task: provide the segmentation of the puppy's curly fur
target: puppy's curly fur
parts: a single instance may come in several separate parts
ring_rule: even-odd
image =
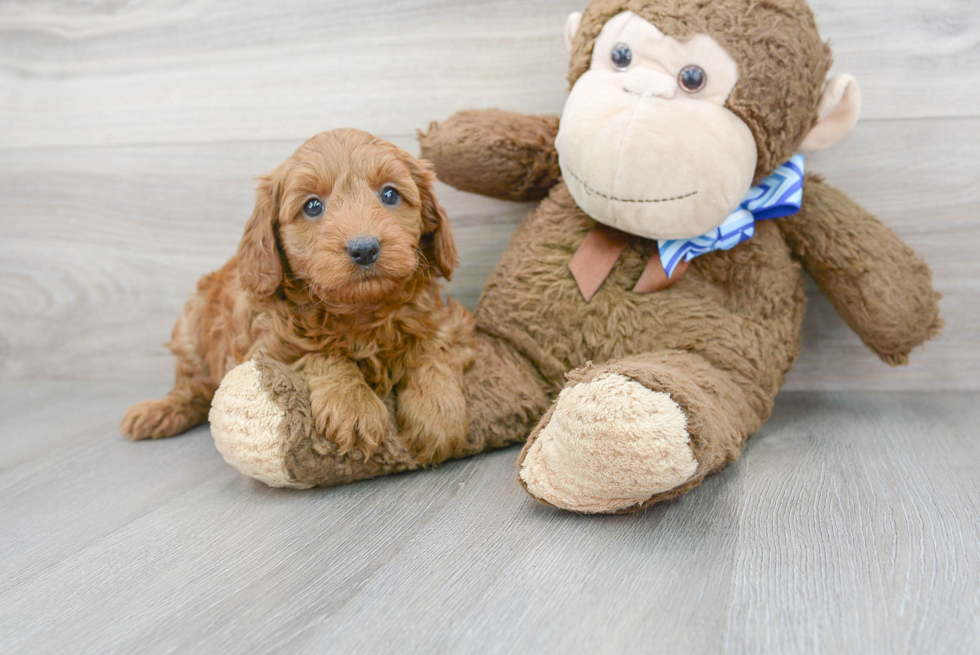
[[[432,190],[434,175],[422,163],[394,145],[358,130],[338,130],[314,136],[273,172],[260,179],[255,210],[247,224],[237,254],[223,268],[202,278],[174,329],[170,348],[178,358],[175,387],[165,398],[133,405],[122,420],[122,431],[135,439],[171,437],[207,420],[211,400],[223,376],[237,364],[255,357],[269,357],[303,370],[309,380],[318,438],[332,440],[343,454],[356,448],[368,458],[389,430],[389,413],[381,398],[397,390],[397,420],[403,436],[421,464],[444,459],[465,441],[467,428],[462,383],[463,372],[472,362],[473,319],[456,301],[443,302],[436,276],[449,278],[458,261],[449,223]],[[356,262],[348,244],[356,237],[376,238],[381,250],[371,265]],[[303,211],[307,201],[314,197],[322,201],[323,213],[310,219]],[[380,193],[391,186],[401,198],[394,204],[383,204]],[[321,440],[317,450],[331,447]]]

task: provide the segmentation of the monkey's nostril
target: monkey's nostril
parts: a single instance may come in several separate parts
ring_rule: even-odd
[[[374,237],[359,236],[352,239],[347,243],[347,253],[351,260],[356,264],[364,266],[369,266],[377,260],[380,252],[380,243],[378,239]]]

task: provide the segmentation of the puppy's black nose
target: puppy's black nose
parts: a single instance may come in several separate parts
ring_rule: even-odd
[[[347,252],[352,261],[356,264],[361,265],[368,266],[372,264],[377,260],[380,250],[380,244],[377,238],[373,237],[360,236],[352,239],[347,243]]]

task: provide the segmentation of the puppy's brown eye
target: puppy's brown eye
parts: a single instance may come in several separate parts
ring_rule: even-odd
[[[707,82],[707,74],[700,66],[694,65],[690,65],[681,70],[678,77],[679,84],[683,90],[689,93],[694,93],[704,88]]]
[[[311,219],[320,217],[325,209],[320,199],[315,197],[307,200],[303,207],[303,211],[306,216]]]
[[[382,203],[389,206],[397,205],[401,197],[399,192],[393,187],[387,186],[382,189],[380,196]]]

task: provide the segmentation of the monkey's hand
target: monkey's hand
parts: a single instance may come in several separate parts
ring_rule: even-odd
[[[530,116],[497,110],[472,110],[457,113],[441,123],[431,123],[428,133],[418,132],[422,157],[434,163],[438,177],[443,181],[461,190],[508,200],[529,201],[543,199],[560,178],[557,152],[554,145],[559,123],[558,116]]]
[[[803,205],[800,214],[777,220],[787,242],[839,313],[869,348],[892,366],[907,364],[909,354],[914,348],[936,335],[942,326],[938,305],[940,295],[933,289],[931,272],[927,264],[886,226],[845,195],[825,184],[818,176],[808,175],[805,180]]]

